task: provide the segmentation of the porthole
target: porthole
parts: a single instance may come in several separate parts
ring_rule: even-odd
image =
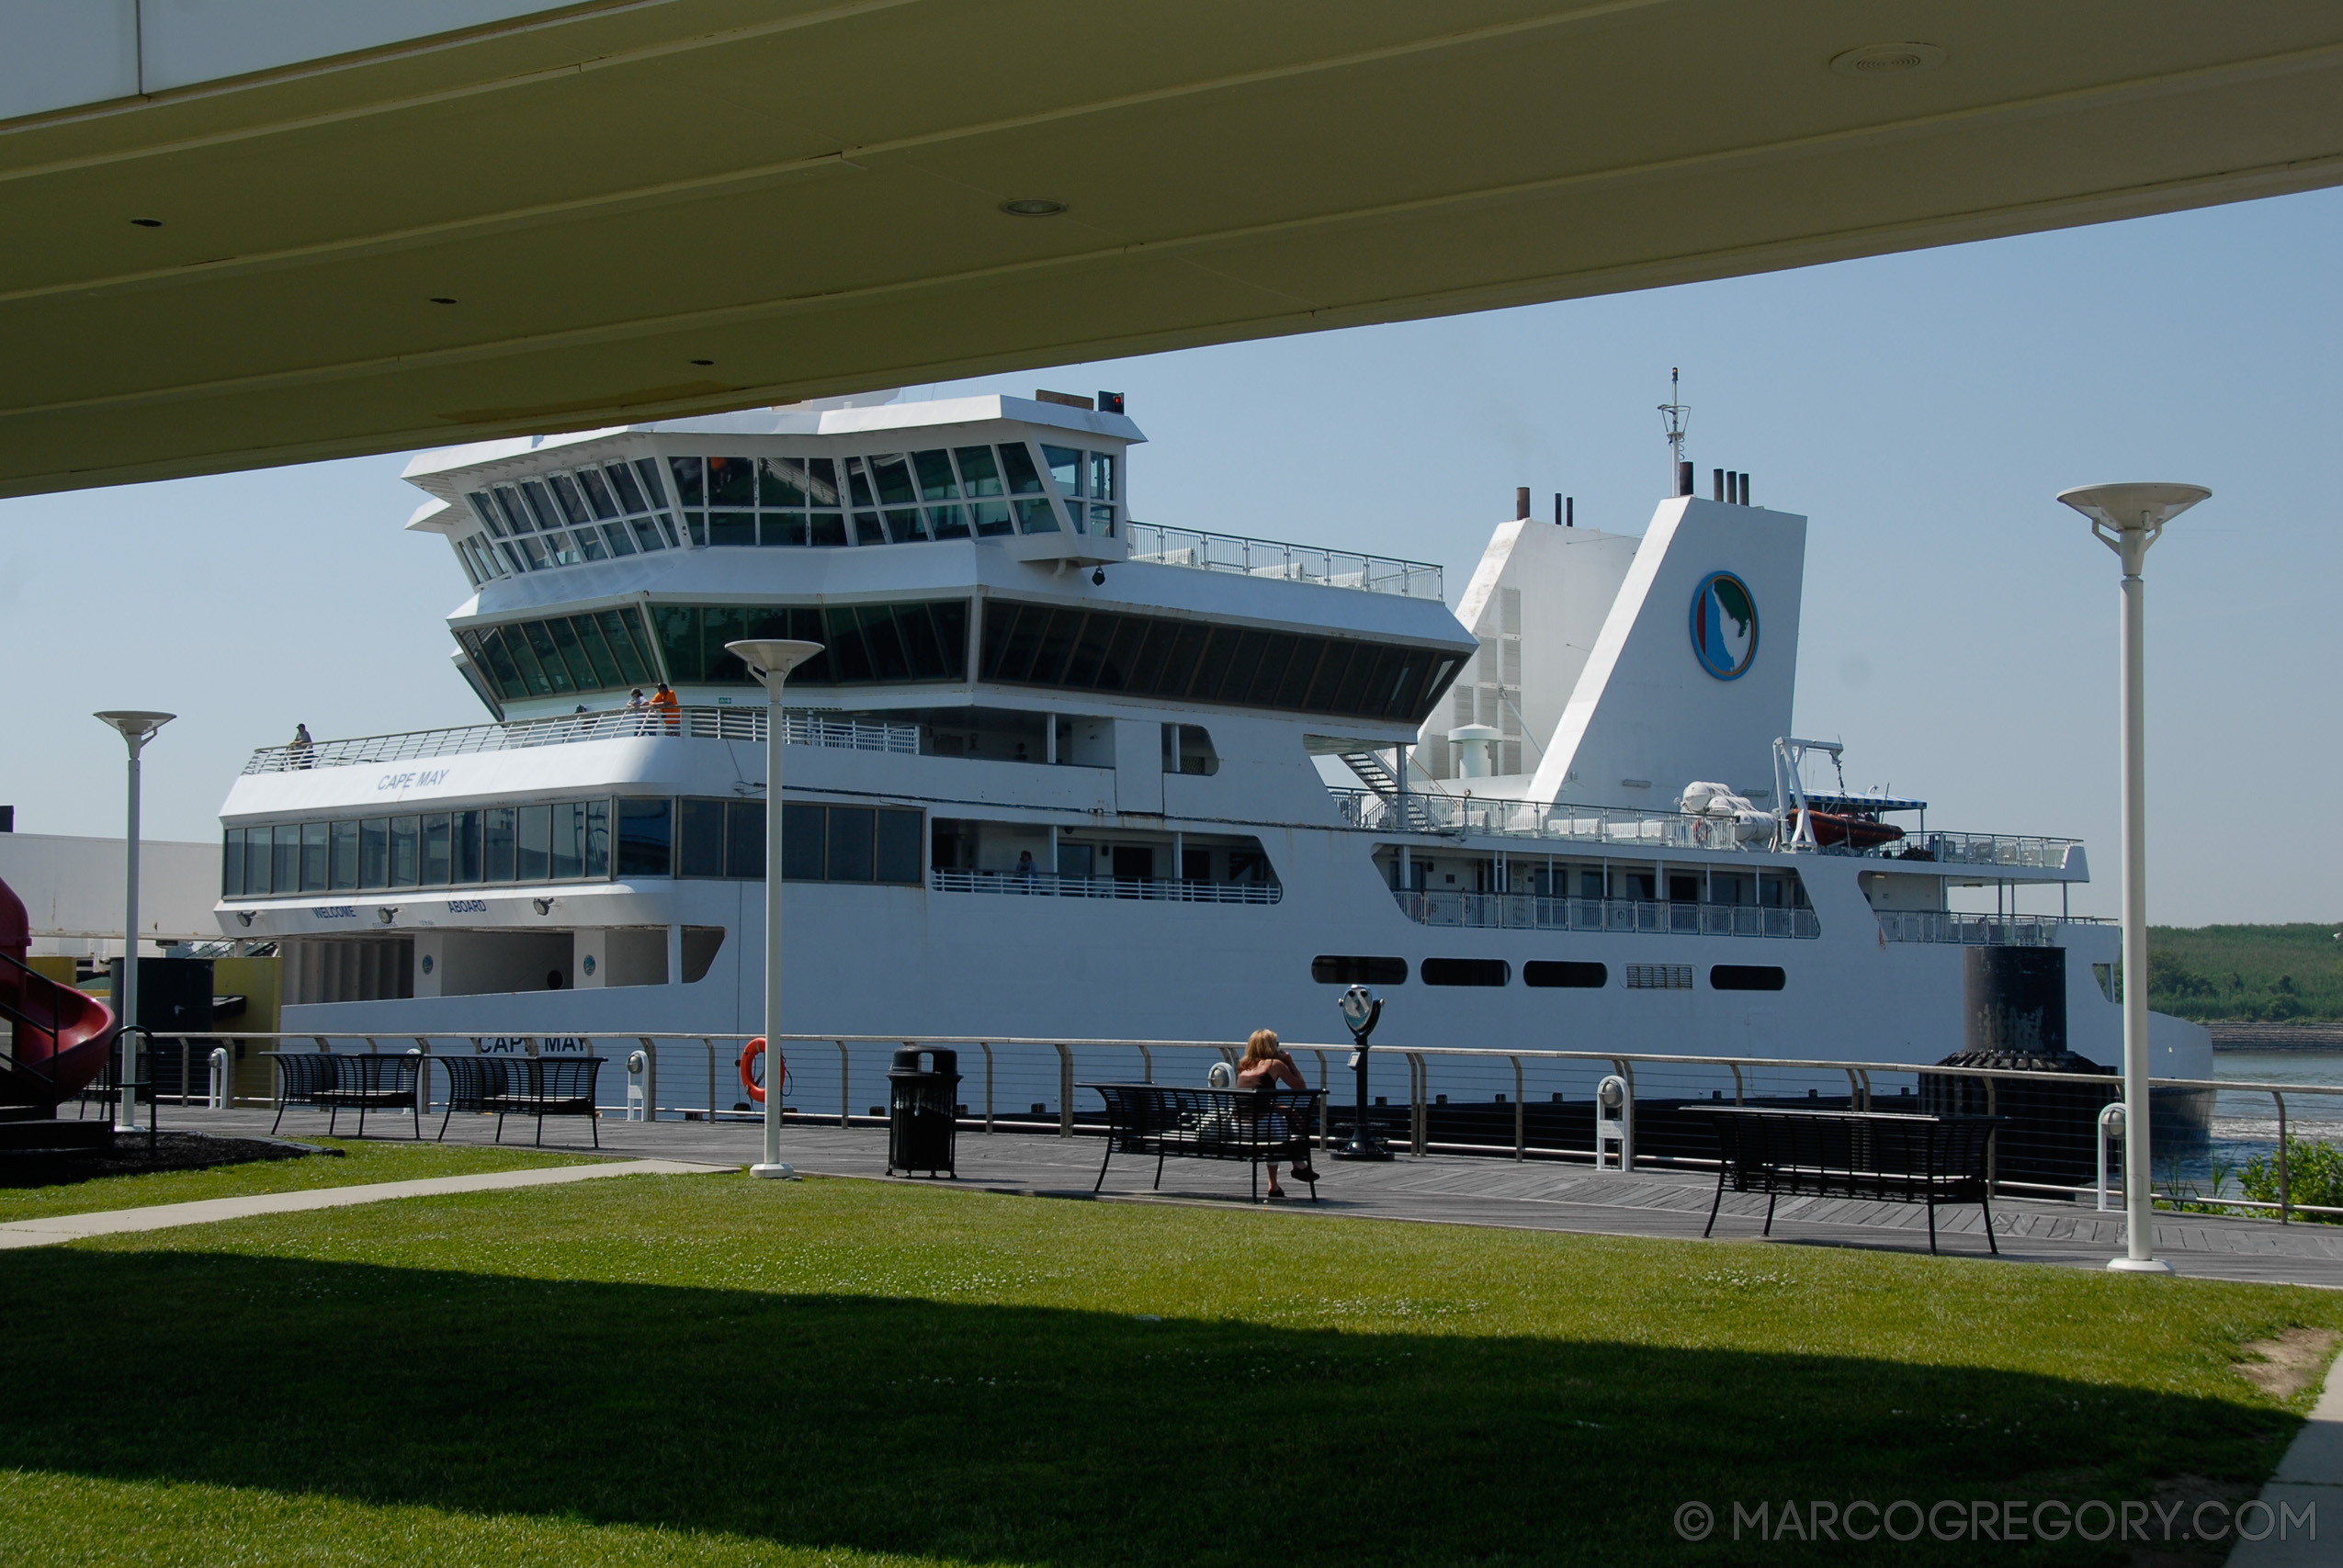
[[[1429,986],[1464,987],[1503,987],[1511,981],[1511,964],[1508,961],[1484,958],[1427,958],[1421,963],[1420,971],[1423,983]]]
[[[1401,957],[1319,955],[1311,961],[1311,974],[1314,981],[1320,984],[1398,986],[1405,984],[1408,977],[1408,963]]]
[[[1782,991],[1787,982],[1784,968],[1773,965],[1720,964],[1713,966],[1710,972],[1710,984],[1713,990],[1762,991]]]
[[[1530,961],[1523,964],[1523,982],[1527,987],[1544,988],[1604,988],[1608,984],[1608,967],[1602,963],[1569,961]]]

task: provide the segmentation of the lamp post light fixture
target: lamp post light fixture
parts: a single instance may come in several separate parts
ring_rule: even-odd
[[[1353,1132],[1350,1143],[1332,1152],[1337,1159],[1384,1161],[1394,1157],[1389,1148],[1373,1135],[1368,1124],[1368,1055],[1371,1036],[1382,1015],[1384,1001],[1364,985],[1353,985],[1338,999],[1338,1006],[1347,1028],[1353,1034],[1355,1048],[1350,1065],[1355,1072],[1356,1098]]]
[[[725,644],[727,651],[742,660],[767,694],[767,773],[765,784],[765,936],[763,1022],[767,1072],[764,1104],[764,1159],[750,1168],[753,1177],[785,1179],[794,1177],[794,1168],[781,1160],[783,1080],[773,1066],[780,1060],[782,977],[783,805],[782,793],[784,730],[783,687],[791,671],[824,651],[822,644],[791,639],[747,639]]]
[[[2124,1140],[2127,1253],[2107,1266],[2120,1271],[2170,1273],[2170,1266],[2154,1257],[2148,1051],[2144,705],[2144,560],[2168,521],[2211,495],[2209,489],[2190,484],[2143,482],[2079,487],[2060,492],[2056,499],[2088,518],[2093,534],[2121,559],[2120,705],[2122,884],[2122,967],[2123,1021],[2123,1098],[2129,1132]]]
[[[136,1049],[139,989],[139,908],[141,854],[141,752],[144,746],[175,715],[148,711],[122,710],[97,712],[94,716],[120,732],[128,746],[128,786],[123,977],[120,995],[115,997],[120,1067],[118,1128],[129,1132],[138,1131]]]

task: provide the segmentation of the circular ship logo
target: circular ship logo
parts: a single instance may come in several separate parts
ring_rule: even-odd
[[[1737,679],[1748,671],[1757,649],[1760,629],[1752,595],[1745,582],[1732,572],[1717,571],[1703,577],[1693,595],[1691,616],[1691,637],[1698,660],[1712,676],[1724,682]]]

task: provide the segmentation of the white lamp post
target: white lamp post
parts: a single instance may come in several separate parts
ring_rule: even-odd
[[[2108,1266],[2116,1270],[2169,1273],[2170,1265],[2154,1258],[2149,1089],[2145,801],[2143,566],[2146,551],[2172,518],[2211,495],[2210,490],[2195,485],[2149,482],[2081,487],[2062,491],[2057,499],[2089,519],[2094,535],[2118,554],[2122,563],[2120,720],[2122,761],[2122,947],[2127,1253]]]
[[[135,1036],[131,1031],[138,1019],[138,964],[141,773],[141,754],[143,747],[175,714],[141,711],[104,711],[93,716],[120,732],[128,745],[128,791],[123,982],[121,994],[115,998],[120,1032],[119,1038],[121,1063],[118,1127],[124,1131],[137,1131]]]
[[[782,976],[783,808],[782,791],[784,728],[783,687],[790,671],[824,650],[822,644],[789,639],[751,639],[727,643],[727,651],[741,659],[764,687],[768,698],[765,855],[765,937],[763,1028],[765,1042],[764,1145],[763,1161],[751,1168],[753,1177],[788,1179],[795,1170],[781,1160],[783,1077],[774,1066],[780,1058]]]

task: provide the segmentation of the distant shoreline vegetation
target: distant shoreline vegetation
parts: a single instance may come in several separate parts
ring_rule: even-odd
[[[2343,943],[2334,924],[2220,925],[2197,928],[2149,927],[2149,1004],[2154,1010],[2203,1023],[2305,1023],[2343,1021]]]

